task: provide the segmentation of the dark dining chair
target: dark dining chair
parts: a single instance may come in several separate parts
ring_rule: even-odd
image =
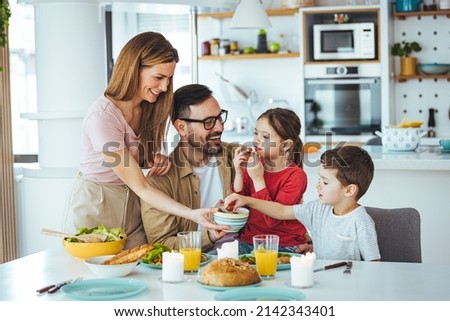
[[[413,208],[403,208],[387,209],[372,207],[365,207],[368,213],[374,221],[377,234],[378,243],[381,257],[381,261],[422,263],[421,246],[421,222],[419,212]]]

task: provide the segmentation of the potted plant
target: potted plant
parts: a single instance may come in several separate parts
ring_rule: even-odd
[[[400,56],[400,75],[407,76],[416,75],[417,71],[417,57],[411,57],[411,53],[421,51],[421,46],[417,42],[413,42],[401,41],[403,42],[395,43],[391,50],[391,54],[395,56]]]
[[[7,38],[7,32],[9,24],[9,19],[11,15],[11,13],[9,5],[8,0],[0,0],[0,47],[4,47],[6,46]],[[0,65],[0,71],[2,71],[2,67]]]

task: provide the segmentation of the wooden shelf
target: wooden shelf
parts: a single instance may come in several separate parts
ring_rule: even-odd
[[[283,54],[273,53],[267,53],[257,54],[259,53],[251,54],[241,54],[235,55],[231,54],[223,56],[220,56],[210,55],[198,57],[199,60],[216,60],[214,61],[223,60],[232,60],[255,59],[267,59],[290,58],[296,58],[300,57],[299,53],[297,52],[294,52],[290,53]]]
[[[432,16],[436,16],[445,15],[449,18],[450,18],[450,10],[438,10],[436,11],[428,11],[408,12],[396,12],[395,11],[394,16],[401,20],[405,20],[408,17]]]
[[[420,80],[425,79],[448,79],[446,80],[450,82],[450,74],[438,75],[423,75],[419,74],[417,75],[409,76],[405,76],[399,75],[395,76],[394,79],[399,82],[405,82],[408,80],[416,79]]]
[[[362,64],[380,64],[380,60],[378,59],[371,59],[369,60],[324,60],[308,61],[304,61],[305,66],[306,65],[322,65],[326,64],[335,65],[341,65]]]
[[[290,16],[295,15],[299,13],[299,9],[270,9],[266,11],[269,17],[270,16]],[[226,12],[204,13],[200,13],[198,14],[198,18],[210,18],[223,19],[230,18],[233,16],[234,12],[232,11],[230,12]]]

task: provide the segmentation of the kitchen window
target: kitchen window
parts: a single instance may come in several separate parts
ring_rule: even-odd
[[[13,132],[13,149],[15,156],[15,163],[38,162],[39,142],[38,121],[20,118],[22,113],[37,113],[37,93],[35,64],[34,15],[33,6],[17,4],[17,0],[11,0],[10,5],[12,12],[10,23],[9,34],[11,81],[11,96]],[[174,89],[192,82],[192,42],[190,6],[182,5],[174,5],[127,3],[114,2],[106,7],[108,53],[106,58],[109,63],[108,70],[109,76],[115,60],[124,44],[136,34],[146,31],[152,31],[159,32],[165,35],[174,47],[178,49],[180,60],[175,71],[174,82]]]
[[[16,0],[9,1],[12,14],[9,27],[10,78],[11,93],[12,125],[13,149],[15,158],[15,162],[37,162],[37,156],[39,148],[38,137],[38,126],[36,121],[32,121],[20,118],[22,113],[32,113],[37,112],[37,94],[35,65],[34,12],[33,7],[28,5],[18,5]]]

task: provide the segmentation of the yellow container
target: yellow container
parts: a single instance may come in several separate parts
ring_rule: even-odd
[[[63,240],[63,245],[66,251],[75,257],[84,260],[93,257],[107,255],[113,255],[119,253],[123,248],[127,239],[123,239],[118,241],[108,242],[90,243],[72,242],[68,242],[65,240]]]
[[[416,75],[417,73],[417,58],[415,57],[404,57],[400,59],[401,66],[400,64],[400,74],[403,76],[409,76]]]

